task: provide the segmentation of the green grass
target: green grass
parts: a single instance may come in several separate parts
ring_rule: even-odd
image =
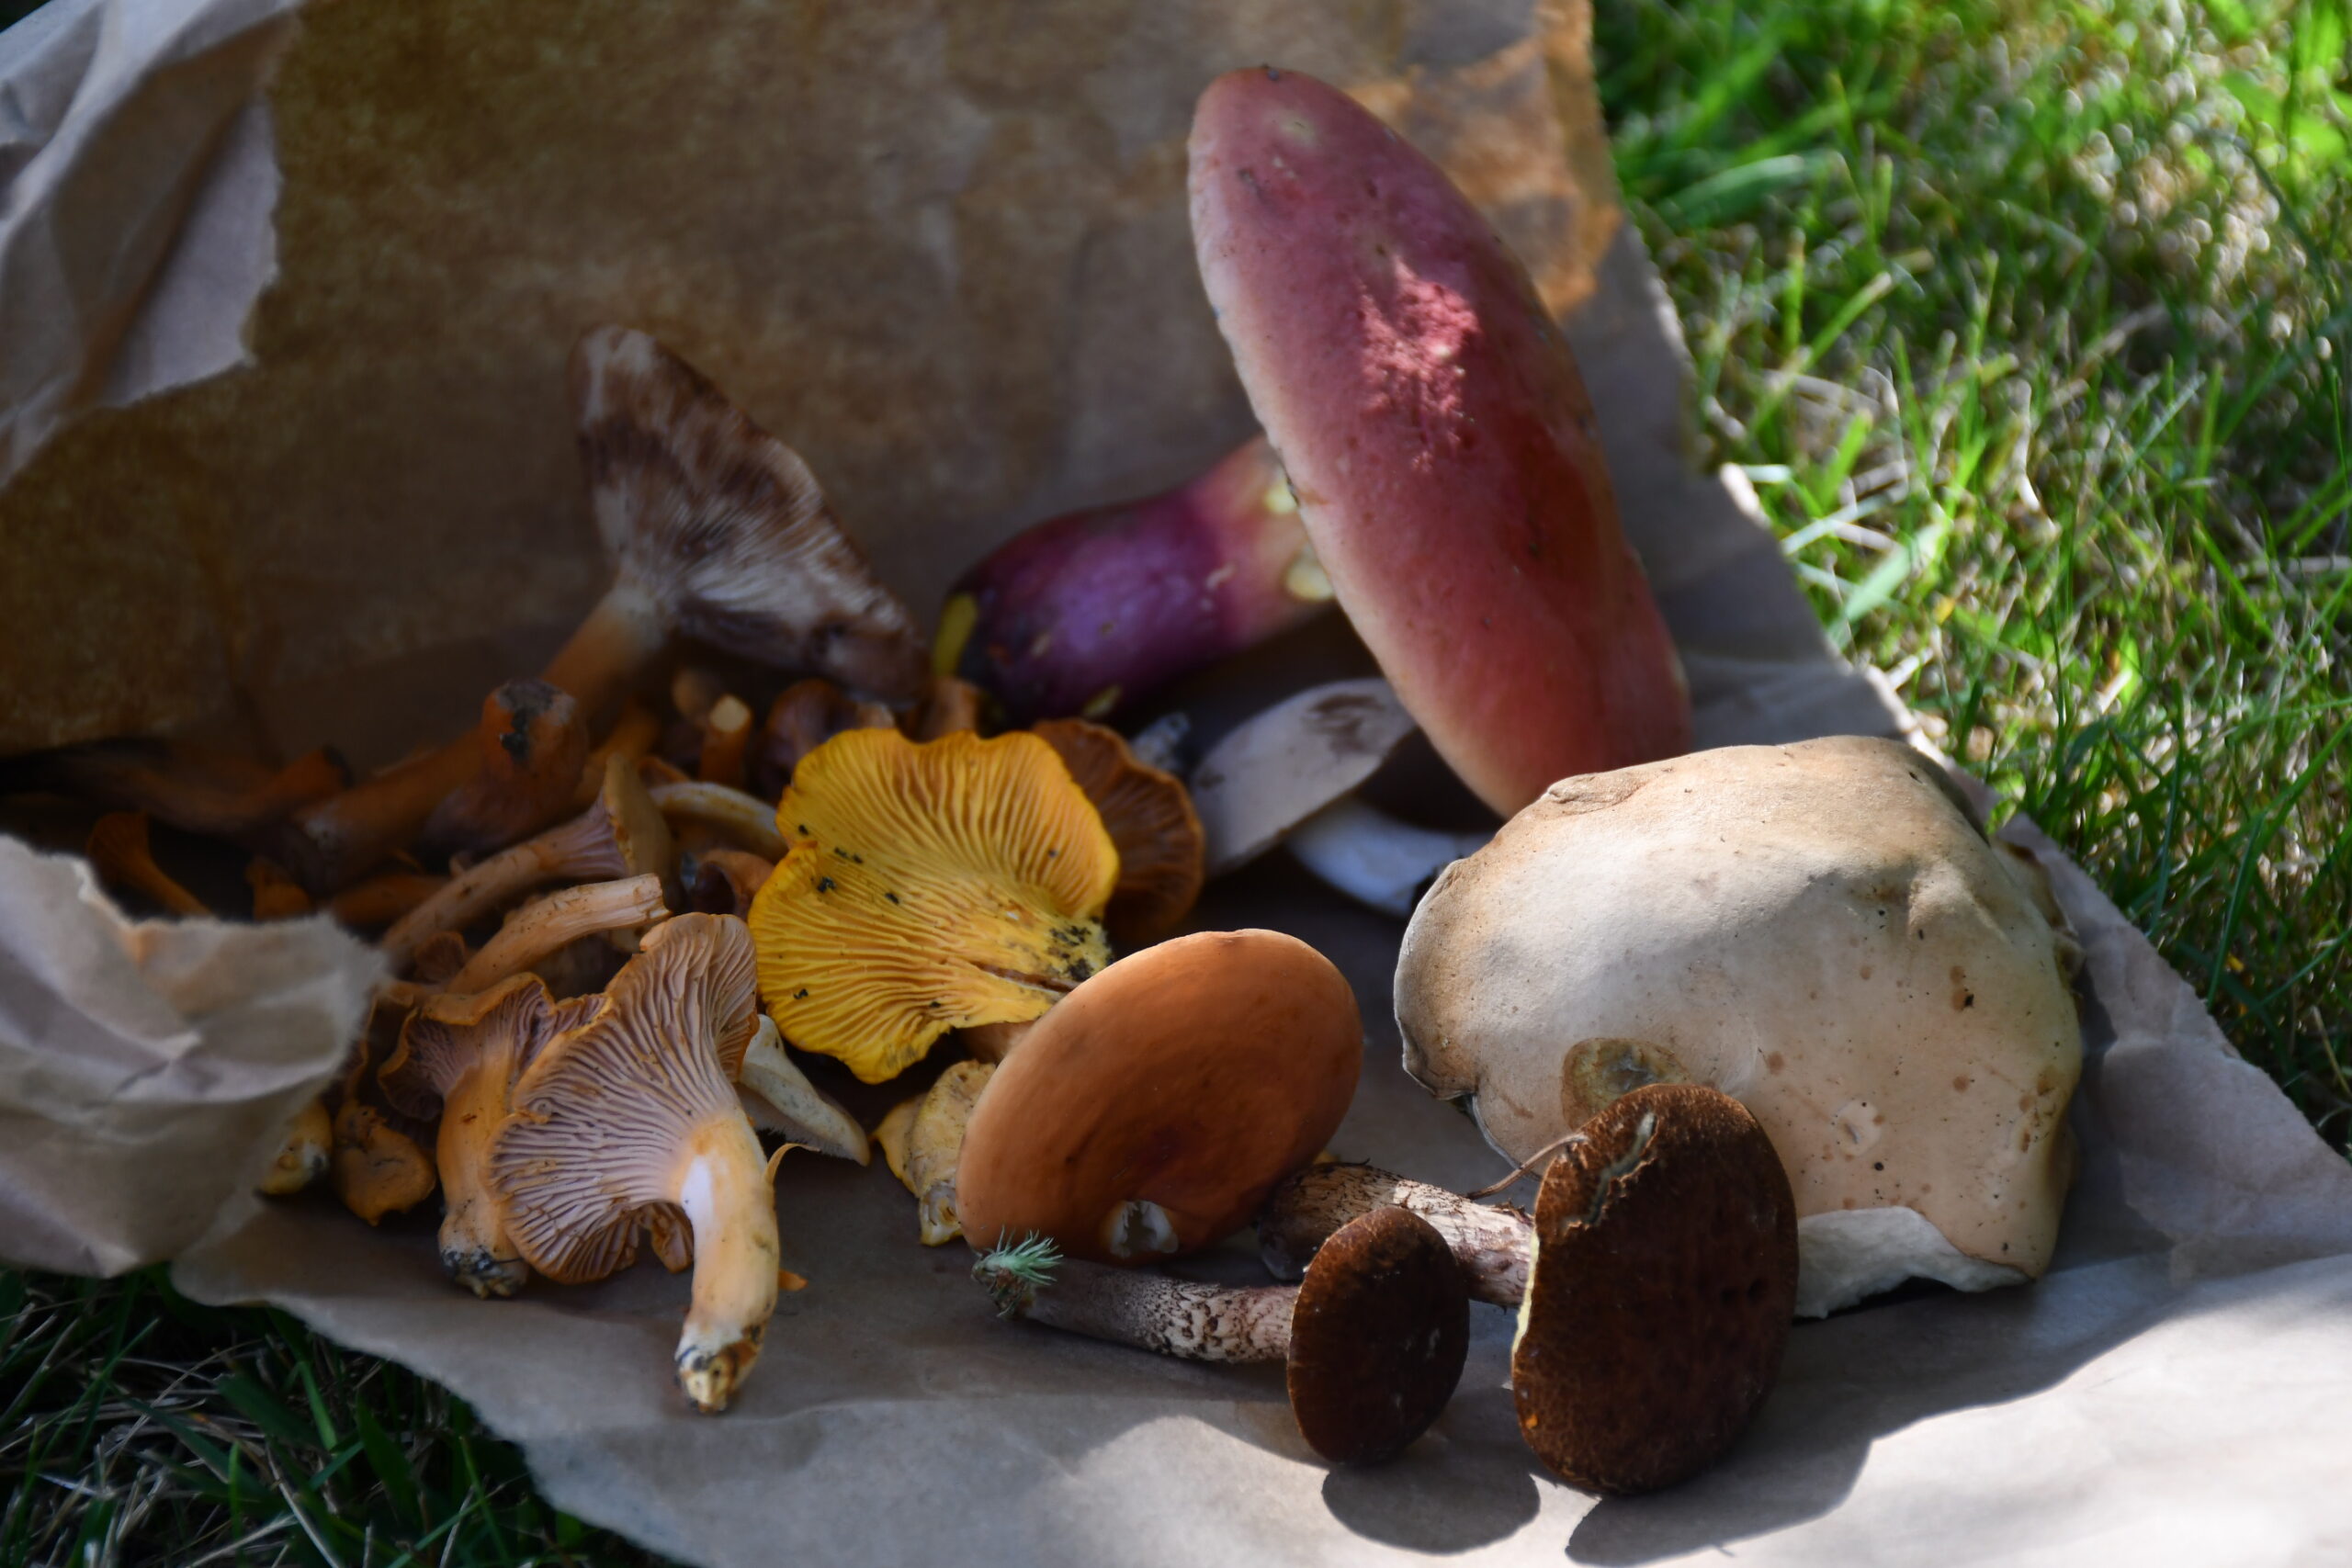
[[[1999,785],[2080,858],[2200,990],[2242,1053],[2274,1074],[2333,1141],[2352,1134],[2352,989],[2349,626],[2352,622],[2352,442],[2344,226],[2352,209],[2346,0],[2173,6],[2159,0],[1816,0],[1808,6],[1601,0],[1597,43],[1623,183],[1679,309],[1700,368],[1697,421],[1711,459],[1745,465],[1835,639],[1892,674],[1940,743]],[[393,1367],[333,1348],[278,1314],[198,1309],[150,1274],[106,1285],[0,1273],[0,1567],[145,1562],[361,1564],[655,1562],[539,1502],[511,1448],[481,1435],[460,1402]]]
[[[2345,0],[2181,7],[2151,1],[1959,0],[1930,7],[1866,0],[1770,7],[1703,0],[1685,6],[1603,6],[1598,42],[1623,182],[1679,308],[1699,368],[1699,422],[1713,459],[1744,464],[1835,641],[1893,676],[1940,746],[1987,777],[2081,861],[2199,990],[2240,1052],[2275,1076],[2339,1148],[2351,1132],[2352,821],[2345,785],[2352,758],[2352,549],[2345,223],[2352,209]]]

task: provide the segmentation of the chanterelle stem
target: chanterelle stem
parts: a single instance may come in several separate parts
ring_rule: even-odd
[[[1259,1218],[1261,1257],[1278,1279],[1298,1279],[1325,1240],[1352,1220],[1383,1206],[1401,1206],[1424,1219],[1442,1235],[1462,1267],[1474,1299],[1516,1307],[1525,1294],[1532,1256],[1532,1221],[1516,1209],[1476,1203],[1447,1190],[1362,1164],[1328,1164],[1301,1170],[1276,1186]]]
[[[1193,1283],[1058,1257],[1033,1243],[987,1253],[973,1269],[1006,1317],[1022,1317],[1063,1330],[1184,1359],[1223,1362],[1283,1361],[1289,1353],[1295,1286],[1235,1287]]]
[[[767,1162],[748,1122],[740,1112],[708,1119],[687,1140],[677,1201],[693,1226],[695,1267],[690,1306],[674,1359],[681,1386],[696,1406],[707,1413],[724,1410],[756,1359],[777,1298],[780,1247],[775,1204],[767,1176]]]

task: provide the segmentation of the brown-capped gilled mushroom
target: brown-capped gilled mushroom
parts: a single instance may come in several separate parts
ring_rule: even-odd
[[[1468,1346],[1468,1294],[1451,1251],[1426,1222],[1400,1208],[1384,1208],[1353,1221],[1326,1242],[1298,1286],[1233,1287],[1184,1282],[1145,1272],[1062,1259],[1039,1237],[983,1255],[973,1270],[1004,1315],[1184,1359],[1224,1362],[1283,1361],[1291,1406],[1302,1435],[1316,1453],[1338,1464],[1371,1464],[1391,1457],[1429,1428],[1458,1386]]]
[[[1335,966],[1314,948],[1283,932],[1193,932],[1128,955],[1082,984],[1045,1014],[999,1068],[971,1113],[960,1156],[956,1204],[967,1235],[985,1246],[1035,1232],[1071,1256],[1111,1264],[1141,1262],[1207,1247],[1248,1222],[1279,1178],[1313,1159],[1337,1127],[1356,1089],[1363,1045],[1355,997]]]
[[[114,812],[102,817],[94,825],[85,843],[85,855],[101,881],[113,888],[137,893],[173,915],[192,918],[210,915],[210,908],[163,869],[152,854],[147,816],[140,812]]]
[[[849,728],[890,728],[897,723],[890,709],[880,703],[854,697],[823,677],[808,677],[786,687],[771,705],[752,751],[753,786],[769,800],[777,797],[790,784],[797,762],[834,736]],[[917,734],[912,739],[923,739],[936,737]]]
[[[696,911],[747,917],[752,901],[774,871],[773,861],[744,850],[717,848],[707,850],[693,857],[693,872],[685,880],[688,905]]]
[[[758,1019],[752,942],[740,920],[689,913],[662,923],[604,993],[594,1017],[549,1041],[512,1088],[513,1112],[493,1142],[487,1179],[503,1204],[507,1232],[531,1267],[560,1283],[600,1279],[629,1262],[650,1224],[673,1257],[689,1234],[694,1269],[692,1298],[674,1359],[680,1385],[698,1410],[723,1411],[755,1360],[778,1293],[779,1244],[769,1164],[733,1087]]]
[[[616,571],[612,588],[543,672],[592,713],[604,709],[674,635],[692,637],[770,667],[819,672],[883,700],[911,698],[925,666],[924,640],[915,621],[835,521],[815,478],[797,453],[748,420],[711,382],[646,333],[605,326],[584,334],[572,355],[570,385],[595,523]]]
[[[1143,947],[1173,932],[1190,912],[1204,881],[1204,834],[1185,786],[1170,773],[1138,761],[1117,731],[1084,720],[1063,718],[1038,722],[1032,730],[1053,748],[1101,816],[1119,857],[1119,875],[1105,912],[1105,925],[1121,947]]]

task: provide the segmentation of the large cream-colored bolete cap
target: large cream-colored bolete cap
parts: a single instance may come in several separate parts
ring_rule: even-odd
[[[1395,994],[1408,1070],[1439,1096],[1470,1096],[1487,1139],[1516,1162],[1576,1128],[1617,1093],[1651,1080],[1689,1078],[1734,1095],[1754,1112],[1789,1168],[1804,1256],[1798,1309],[1818,1314],[1916,1274],[1977,1290],[2038,1275],[2048,1264],[2075,1159],[2064,1114],[2081,1064],[2080,1029],[2052,928],[1931,762],[1894,742],[1842,737],[1781,747],[1731,748],[1556,783],[1477,853],[1451,866],[1414,913],[1401,952]]]
[[[792,1046],[842,1059],[863,1082],[883,1082],[921,1059],[946,1029],[1032,1020],[1110,961],[1101,917],[1117,880],[1120,861],[1101,818],[1049,745],[1024,732],[983,740],[967,731],[917,745],[892,729],[859,728],[834,735],[800,762],[777,811],[787,851],[751,908],[763,1001]]]
[[[1361,1067],[1362,1029],[1354,998],[1340,972],[1317,950],[1283,932],[1250,931],[1189,933],[1125,957],[1085,983],[1044,1016],[997,1071],[970,1114],[956,1178],[956,1205],[967,1235],[978,1246],[1000,1246],[1032,1233],[1050,1238],[1068,1255],[1104,1263],[1137,1263],[1209,1247],[1245,1223],[1280,1178],[1308,1162],[1330,1137],[1351,1100]]]
[[[700,1410],[723,1410],[755,1359],[778,1292],[778,1234],[766,1159],[733,1087],[757,1021],[752,943],[743,924],[731,917],[687,914],[652,928],[640,952],[608,986],[593,1018],[547,1043],[512,1088],[512,1107],[486,1162],[489,1186],[503,1207],[507,1233],[530,1266],[560,1283],[599,1279],[629,1263],[646,1232],[672,1266],[681,1260],[689,1226],[694,1271],[692,1300],[675,1357],[680,1385]]]

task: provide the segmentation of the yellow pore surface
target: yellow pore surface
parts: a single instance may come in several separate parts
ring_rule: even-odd
[[[966,731],[918,745],[891,728],[845,730],[803,758],[779,806],[778,825],[788,849],[750,910],[763,1002],[793,1045],[842,1059],[865,1082],[885,1081],[920,1059],[949,1028],[1030,1020],[1111,959],[1099,918],[1118,877],[1118,857],[1099,817],[1051,747],[1032,734],[1015,732],[985,741]]]

